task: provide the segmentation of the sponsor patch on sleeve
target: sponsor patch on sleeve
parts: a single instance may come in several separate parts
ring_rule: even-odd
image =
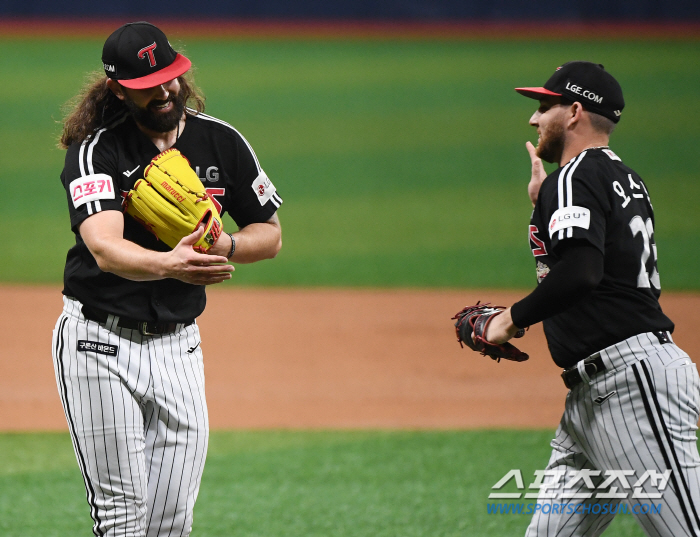
[[[261,206],[265,205],[270,199],[276,191],[275,187],[267,176],[262,170],[258,176],[252,184],[252,188],[256,195]]]
[[[91,202],[103,199],[115,199],[115,192],[112,179],[109,175],[103,174],[94,174],[77,178],[70,183],[69,189],[73,204],[76,209],[82,205]]]
[[[571,206],[559,209],[555,211],[550,220],[548,228],[550,238],[556,232],[560,230],[575,227],[579,227],[585,229],[589,229],[590,223],[590,212],[587,208],[576,206]]]

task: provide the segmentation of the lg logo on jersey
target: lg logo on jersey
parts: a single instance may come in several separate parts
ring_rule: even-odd
[[[214,182],[218,181],[220,176],[219,174],[218,167],[214,166],[210,166],[206,168],[206,171],[204,177],[200,174],[200,167],[195,165],[195,172],[202,182],[211,181],[209,182]]]

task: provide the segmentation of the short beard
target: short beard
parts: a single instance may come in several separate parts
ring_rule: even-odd
[[[124,103],[136,122],[140,125],[152,131],[160,133],[168,132],[177,128],[185,110],[186,102],[184,95],[180,92],[176,95],[170,94],[168,98],[164,101],[153,101],[148,104],[146,108],[141,108],[134,103],[129,97],[125,96]],[[168,102],[173,102],[173,109],[166,113],[158,113],[151,108],[164,104]]]
[[[537,156],[546,162],[559,164],[563,154],[565,139],[565,135],[564,126],[560,123],[550,123],[546,130],[542,131],[540,137],[540,141],[536,149]]]

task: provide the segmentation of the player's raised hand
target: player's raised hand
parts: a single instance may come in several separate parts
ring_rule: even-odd
[[[537,156],[535,147],[530,141],[526,141],[526,148],[530,156],[531,162],[531,179],[528,185],[528,194],[534,207],[538,197],[540,186],[547,175],[541,159]]]
[[[175,248],[167,254],[168,258],[166,273],[167,277],[174,278],[195,285],[210,285],[222,282],[231,278],[231,273],[235,270],[233,266],[228,264],[228,259],[222,256],[199,253],[192,248],[202,236],[204,232],[204,228],[200,226],[195,232],[182,238]]]

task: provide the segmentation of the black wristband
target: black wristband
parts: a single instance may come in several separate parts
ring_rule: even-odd
[[[228,259],[232,259],[231,258],[234,254],[236,247],[236,242],[233,236],[233,234],[229,233],[227,233],[231,239],[232,245],[231,243],[231,248],[227,256]]]

